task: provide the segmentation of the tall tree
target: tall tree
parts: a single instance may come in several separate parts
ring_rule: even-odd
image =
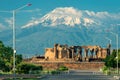
[[[116,68],[117,66],[116,67],[117,63],[117,51],[115,50],[114,49],[112,53],[109,57],[108,55],[105,60],[103,61],[105,61],[105,65],[108,67],[111,67]],[[120,68],[120,48],[118,51],[118,65]]]
[[[13,66],[13,49],[12,48],[7,46],[7,47],[4,45],[2,41],[0,41],[0,70],[4,71],[8,71],[12,70]],[[16,64],[19,64],[22,60],[22,55],[16,55]]]

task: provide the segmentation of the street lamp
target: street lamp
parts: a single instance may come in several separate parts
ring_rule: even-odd
[[[110,49],[110,55],[111,53],[111,48],[112,40],[110,38],[106,37],[105,37],[108,41],[109,39]]]
[[[116,36],[116,42],[117,54],[116,59],[117,57],[117,72],[119,75],[119,71],[118,60],[118,34],[111,32],[112,34]]]
[[[5,12],[10,13],[12,12],[13,16],[12,14],[13,20],[13,69],[14,79],[15,77],[15,70],[16,66],[15,61],[16,50],[16,46],[15,42],[16,44],[15,37],[16,39],[15,34],[15,15],[18,10],[19,12],[19,10],[24,8],[28,6],[29,6],[33,5],[29,3],[30,4],[27,4],[21,7],[11,11],[0,11],[1,12],[5,13],[3,12],[7,13]]]
[[[31,6],[31,4],[27,4],[23,6],[12,11],[13,17],[13,67],[14,79],[15,77],[15,70],[16,66],[15,62],[16,58],[15,59],[16,51],[16,40],[15,42],[16,37],[15,34],[16,36],[15,32],[16,34],[15,29],[15,24],[16,26],[15,21],[15,17],[16,11],[17,11],[24,8],[28,6]]]
[[[112,41],[110,38],[106,37],[105,38],[110,41],[109,42],[111,45],[111,41]]]

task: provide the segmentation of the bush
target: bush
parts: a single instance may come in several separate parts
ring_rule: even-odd
[[[21,74],[22,73],[27,74],[30,73],[34,73],[32,74],[36,73],[40,73],[38,72],[41,71],[43,69],[42,66],[37,66],[33,64],[23,63],[19,64],[17,67],[17,71],[16,72]]]
[[[68,68],[64,66],[61,66],[57,69],[60,71],[67,71],[68,69]]]
[[[109,75],[110,75],[110,71],[109,68],[110,67],[104,66],[102,70],[104,74]]]
[[[56,74],[60,73],[56,70],[54,70],[50,72],[52,73],[50,74]]]

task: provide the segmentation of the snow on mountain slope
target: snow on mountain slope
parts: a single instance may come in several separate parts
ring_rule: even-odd
[[[95,14],[94,12],[86,11],[78,10],[72,7],[60,7],[62,8],[57,8],[43,16],[43,17],[38,19],[29,21],[27,24],[22,27],[23,28],[30,27],[35,25],[42,24],[44,26],[53,26],[53,27],[61,25],[65,25],[71,27],[75,27],[76,25],[80,25],[89,26],[93,24],[97,24],[97,22],[94,22],[96,21],[92,19],[91,16],[94,16],[90,14]]]
[[[79,26],[90,27],[95,26],[93,27],[98,27],[105,26],[103,27],[119,24],[120,22],[120,13],[115,13],[103,12],[105,11],[101,12],[97,12],[85,10],[79,10],[73,7],[58,7],[60,8],[56,8],[43,16],[44,17],[37,18],[39,17],[35,18],[37,19],[31,20],[25,25],[21,27],[24,28],[26,28],[41,24],[41,25],[46,26],[57,27],[57,26],[61,27],[59,26],[64,25],[68,27],[76,27],[76,25]]]

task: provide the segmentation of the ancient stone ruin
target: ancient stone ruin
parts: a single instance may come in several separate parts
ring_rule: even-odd
[[[52,70],[57,69],[61,66],[65,66],[69,68],[69,69],[73,69],[88,70],[99,70],[104,66],[104,62],[102,60],[106,58],[106,57],[110,55],[111,52],[110,47],[111,47],[110,44],[106,47],[108,48],[103,48],[99,46],[95,45],[93,46],[89,45],[85,46],[69,46],[65,44],[66,45],[55,44],[53,48],[47,48],[46,47],[44,56],[35,56],[29,59],[26,59],[25,62],[33,63],[34,64],[38,65],[42,65],[44,69],[48,70]]]
[[[110,55],[110,46],[109,44],[107,48],[101,48],[101,47],[96,45],[94,46],[69,46],[65,44],[66,45],[55,44],[53,48],[46,48],[45,51],[45,60],[48,61],[79,61],[83,62],[87,61],[85,62],[94,61],[100,61],[104,59],[105,58]]]

